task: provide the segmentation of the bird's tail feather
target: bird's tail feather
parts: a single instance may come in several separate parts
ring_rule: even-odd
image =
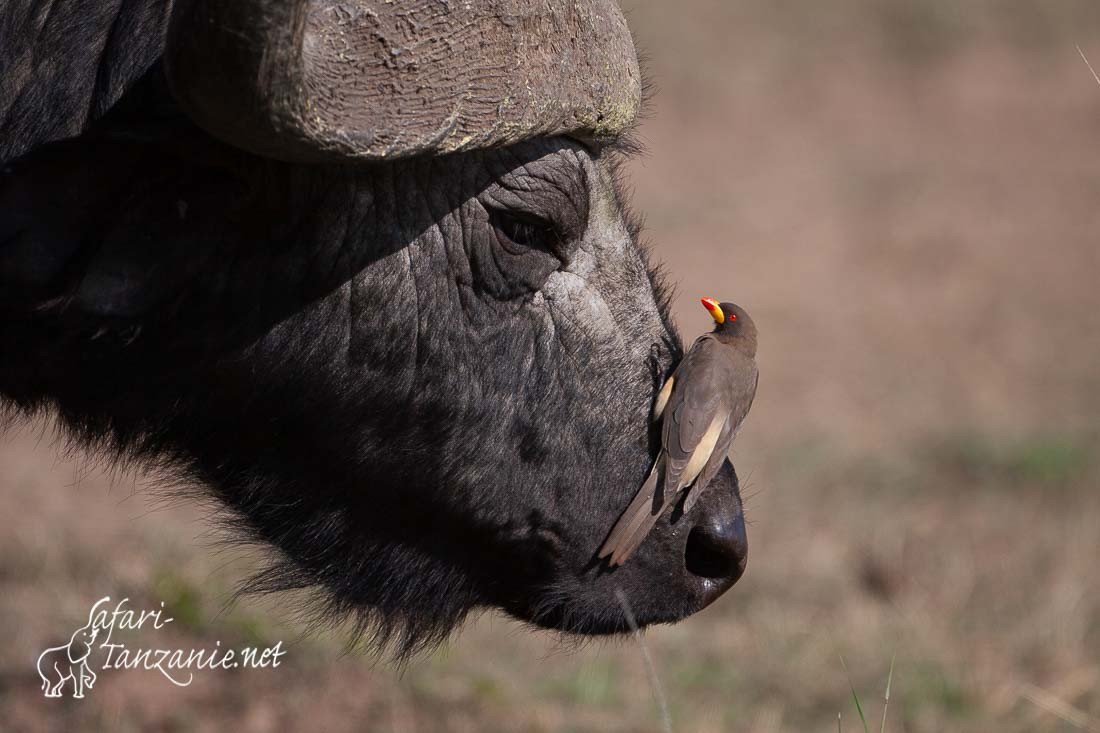
[[[637,522],[630,533],[621,540],[616,550],[611,556],[610,563],[612,567],[622,565],[644,540],[663,513],[659,510],[654,513],[646,513],[640,514]]]
[[[610,565],[621,565],[640,544],[661,515],[664,507],[664,501],[660,501],[658,506],[653,506],[659,482],[663,472],[663,460],[659,457],[646,480],[641,487],[630,505],[619,519],[599,553],[600,558],[611,556]]]

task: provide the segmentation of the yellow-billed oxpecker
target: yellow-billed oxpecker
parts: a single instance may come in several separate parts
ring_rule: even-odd
[[[757,330],[749,315],[735,304],[702,297],[702,302],[715,320],[714,330],[698,338],[663,386],[653,407],[652,420],[661,422],[661,448],[651,471],[632,502],[617,522],[599,553],[600,558],[607,556],[612,567],[622,564],[641,543],[667,508],[675,505],[685,491],[683,511],[688,512],[721,466],[753,402],[758,382],[758,371],[756,363]]]

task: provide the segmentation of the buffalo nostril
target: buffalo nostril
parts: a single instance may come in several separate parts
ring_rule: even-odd
[[[705,578],[724,581],[723,588],[730,586],[743,574],[747,559],[747,542],[743,521],[739,515],[735,521],[701,525],[693,528],[689,534],[685,550],[685,565],[687,570],[694,575]]]

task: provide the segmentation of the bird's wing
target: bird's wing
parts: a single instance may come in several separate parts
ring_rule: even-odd
[[[724,346],[712,339],[699,339],[677,371],[677,387],[673,389],[665,410],[662,434],[662,450],[666,459],[665,486],[670,495],[691,484],[703,469],[716,448],[730,413],[727,387],[721,381],[728,378],[727,357]]]
[[[688,490],[682,509],[685,514],[689,512],[727,458],[735,433],[731,420],[727,419],[722,427],[722,431],[714,448],[707,458],[704,466],[698,474]]]
[[[617,522],[598,554],[601,558],[610,556],[610,566],[621,565],[638,547],[680,490],[695,483],[699,488],[687,496],[692,504],[720,467],[752,402],[756,387],[755,365],[752,359],[739,357],[731,362],[727,348],[707,335],[697,341],[662,389],[654,408],[655,420],[663,414],[662,450],[649,475],[630,505]],[[730,395],[728,384],[750,384],[748,376],[742,369],[751,369],[752,389],[741,395]]]
[[[722,432],[704,467],[697,477],[684,502],[683,511],[688,513],[725,461],[732,445],[751,407],[757,389],[759,373],[754,360],[739,356],[731,362],[728,378],[734,383],[752,384],[750,388],[743,393],[733,395],[732,404]]]
[[[694,478],[703,468],[723,433],[728,414],[721,409],[721,401],[710,374],[719,364],[719,344],[707,335],[697,340],[669,380],[674,382],[663,407],[662,449],[652,471],[630,506],[621,517],[599,553],[600,557],[610,556],[611,567],[622,564],[638,547],[664,512],[669,502],[676,500],[684,476]]]
[[[621,565],[641,543],[664,512],[668,503],[675,500],[678,490],[667,474],[668,460],[667,452],[662,451],[649,477],[629,507],[616,525],[600,553],[600,557],[611,555],[610,566]],[[717,414],[680,472],[683,477],[698,475],[716,451],[715,446],[724,433],[728,432],[728,421],[725,416]]]

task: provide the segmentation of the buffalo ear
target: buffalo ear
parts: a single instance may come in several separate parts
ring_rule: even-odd
[[[164,66],[178,103],[198,125],[225,142],[260,155],[291,161],[351,160],[376,161],[508,145],[538,136],[571,135],[581,138],[611,138],[633,123],[641,100],[640,73],[630,33],[614,0],[493,0],[434,2],[400,0],[175,0],[167,38]]]
[[[13,163],[0,177],[0,285],[13,296],[28,299],[30,308],[54,302],[98,319],[139,320],[183,294],[239,230],[234,208],[247,198],[247,186],[229,167],[199,160],[193,148],[174,154],[170,145],[154,157],[147,142],[98,136],[92,145],[79,140],[49,144]]]

